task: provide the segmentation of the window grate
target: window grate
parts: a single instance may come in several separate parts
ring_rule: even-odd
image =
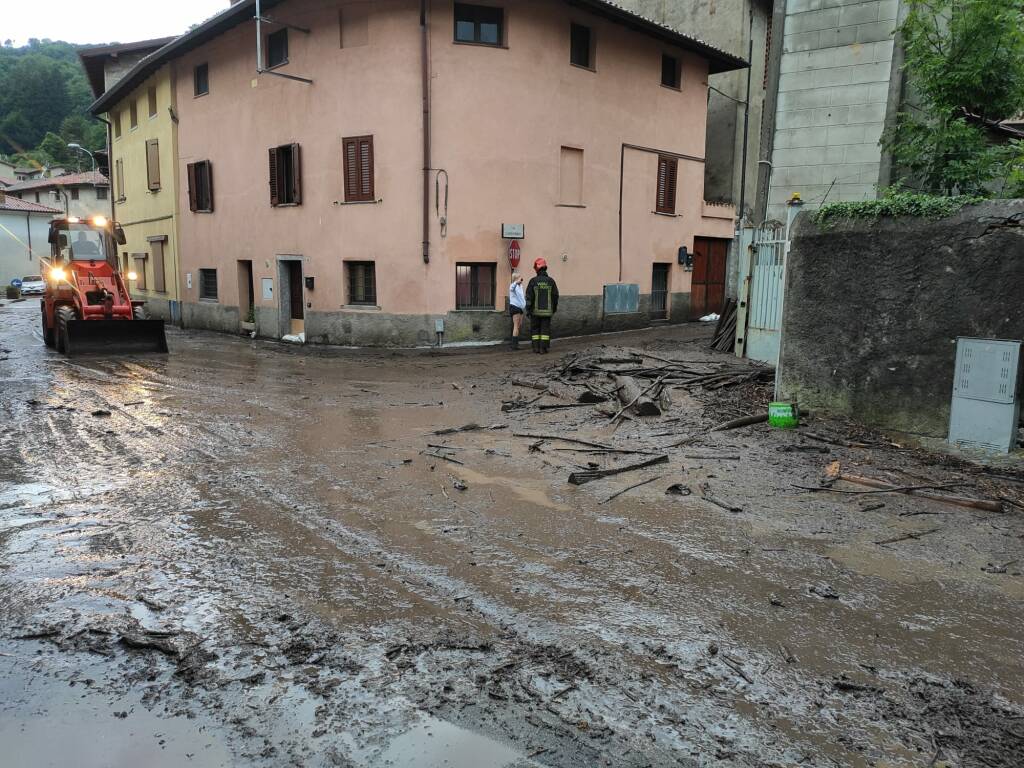
[[[495,285],[496,263],[482,263],[478,264],[456,264],[456,310],[474,309],[493,310],[495,306]]]
[[[201,299],[217,301],[218,297],[217,274],[217,269],[199,269],[199,298]]]
[[[352,305],[377,305],[375,266],[375,262],[346,262],[348,286],[348,303]]]

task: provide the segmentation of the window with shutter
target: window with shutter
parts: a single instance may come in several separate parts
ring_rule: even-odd
[[[299,144],[289,144],[270,149],[269,154],[270,195],[272,206],[296,205],[301,204],[301,153]]]
[[[217,269],[199,269],[199,298],[203,300],[218,301]]]
[[[147,254],[141,253],[137,253],[132,255],[134,263],[134,271],[137,275],[135,287],[139,290],[147,290],[146,273],[146,264]]]
[[[267,36],[266,68],[272,68],[288,63],[288,29],[284,28],[273,32]]]
[[[164,255],[164,248],[165,240],[152,240],[150,243],[152,257],[153,279],[153,290],[161,293],[166,291],[166,281]]]
[[[151,118],[156,116],[158,110],[157,103],[157,90],[155,86],[150,86],[147,93],[148,101],[148,114]]]
[[[343,138],[343,143],[345,191],[345,202],[370,202],[375,201],[373,136]]]
[[[130,128],[133,129],[137,128],[138,124],[137,102],[134,98],[130,104],[129,112],[130,122]]]
[[[188,197],[190,210],[194,212],[209,213],[213,212],[212,167],[210,161],[200,161],[187,165]]]
[[[347,274],[348,290],[348,305],[376,305],[377,301],[376,292],[375,263],[371,261],[362,262],[345,262]]]
[[[676,214],[676,193],[678,160],[674,158],[659,156],[658,163],[656,209],[657,213]]]
[[[157,139],[152,139],[146,141],[147,182],[149,191],[157,191],[161,189],[159,158],[159,143]]]
[[[123,202],[126,198],[124,182],[123,159],[119,158],[115,162],[116,195],[118,200]]]
[[[112,119],[114,138],[119,139],[122,133],[121,122],[121,114],[118,110],[112,113]]]

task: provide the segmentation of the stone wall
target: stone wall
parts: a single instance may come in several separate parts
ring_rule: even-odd
[[[910,219],[846,222],[822,229],[806,211],[797,218],[788,262],[779,373],[782,396],[808,407],[855,418],[863,423],[900,431],[943,438],[947,435],[957,336],[1024,340],[1024,200],[996,201],[966,208],[957,215],[941,220]]]

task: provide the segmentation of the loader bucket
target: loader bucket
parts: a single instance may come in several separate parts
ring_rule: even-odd
[[[153,352],[166,353],[168,349],[163,320],[74,320],[67,323],[67,337],[65,341],[65,353],[69,355],[92,354],[124,354]]]

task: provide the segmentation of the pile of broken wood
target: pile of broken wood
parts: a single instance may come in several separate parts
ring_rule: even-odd
[[[774,377],[774,369],[770,367],[716,360],[670,360],[642,351],[630,351],[621,356],[613,357],[579,354],[573,355],[541,377],[531,378],[516,376],[511,379],[514,385],[534,390],[539,393],[531,398],[506,400],[501,408],[507,412],[532,405],[542,410],[593,405],[598,412],[609,417],[612,422],[625,418],[662,416],[672,407],[672,389],[691,391],[699,389],[711,391],[752,382],[770,383]],[[547,396],[556,399],[558,403],[536,404]]]

